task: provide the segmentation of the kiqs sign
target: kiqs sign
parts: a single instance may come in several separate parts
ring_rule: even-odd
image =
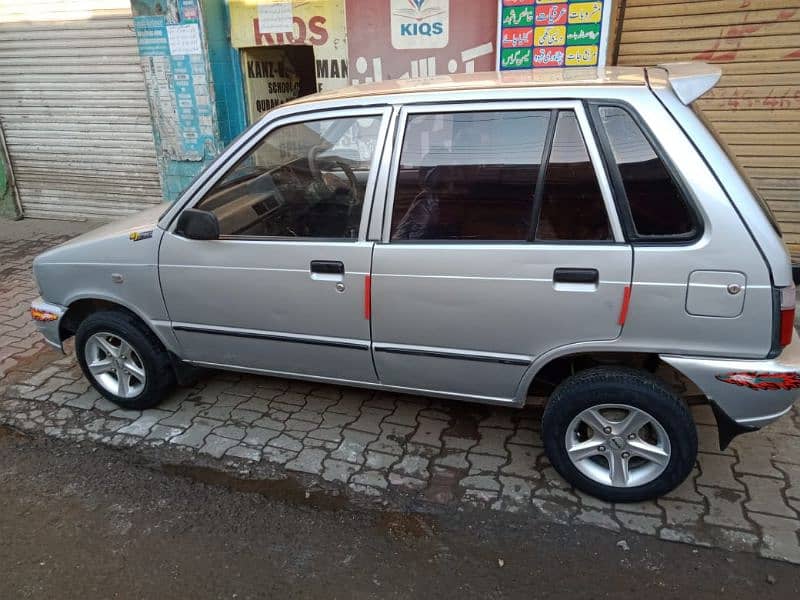
[[[447,46],[449,39],[449,29],[450,13],[449,0],[391,0],[391,18],[392,44],[395,49],[413,49],[442,48]]]

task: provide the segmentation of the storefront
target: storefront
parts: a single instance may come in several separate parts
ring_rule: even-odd
[[[31,217],[62,218],[111,218],[135,212],[162,201],[148,99],[133,31],[130,0],[28,0],[24,2],[0,3],[0,123],[5,134],[11,166],[25,214]]]
[[[231,45],[239,52],[244,83],[247,121],[252,122],[276,106],[294,98],[319,91],[334,89],[348,85],[347,54],[347,43],[344,0],[319,0],[271,3],[258,3],[251,0],[230,0]]]

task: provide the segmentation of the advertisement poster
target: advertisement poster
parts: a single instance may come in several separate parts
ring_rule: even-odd
[[[400,79],[493,70],[495,63],[495,46],[497,10],[495,3],[488,1],[460,0],[346,0],[350,84],[355,84],[392,79]]]
[[[213,120],[213,100],[202,50],[197,0],[182,0],[176,3],[163,0],[138,0],[134,5],[135,13],[133,20],[152,113],[156,120],[161,151],[165,157],[174,160],[201,161],[217,153]]]
[[[511,70],[556,67],[574,67],[603,66],[605,61],[612,0],[498,0],[498,45],[497,70]]]
[[[231,45],[236,49],[291,45],[312,47],[315,61],[317,91],[324,91],[348,86],[347,47],[344,10],[344,0],[229,0],[231,23]]]

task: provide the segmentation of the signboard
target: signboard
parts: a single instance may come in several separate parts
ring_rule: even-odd
[[[449,38],[450,6],[450,0],[391,0],[391,32],[392,46],[396,49],[411,49],[442,48],[447,46]]]
[[[494,69],[497,8],[495,3],[485,0],[346,0],[347,42],[349,57],[349,83],[355,84],[392,79],[446,75],[462,72],[488,71]]]
[[[511,70],[557,67],[604,66],[605,60],[611,16],[611,0],[498,0],[498,43],[497,70]]]
[[[348,84],[347,46],[345,26],[344,0],[229,0],[231,23],[231,45],[238,49],[268,46],[282,46],[286,45],[311,46],[314,54],[317,86],[318,91],[340,88]]]
[[[300,79],[285,49],[274,47],[261,47],[242,50],[242,58],[245,74],[245,84],[247,101],[248,121],[252,124],[272,108],[298,97],[301,86]]]

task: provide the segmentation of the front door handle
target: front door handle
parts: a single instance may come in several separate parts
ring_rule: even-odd
[[[338,274],[343,275],[345,272],[344,264],[340,261],[313,260],[310,264],[310,269],[312,273],[332,275],[333,274]]]
[[[553,275],[553,283],[568,283],[595,284],[599,284],[599,273],[597,269],[589,268],[555,268]]]

